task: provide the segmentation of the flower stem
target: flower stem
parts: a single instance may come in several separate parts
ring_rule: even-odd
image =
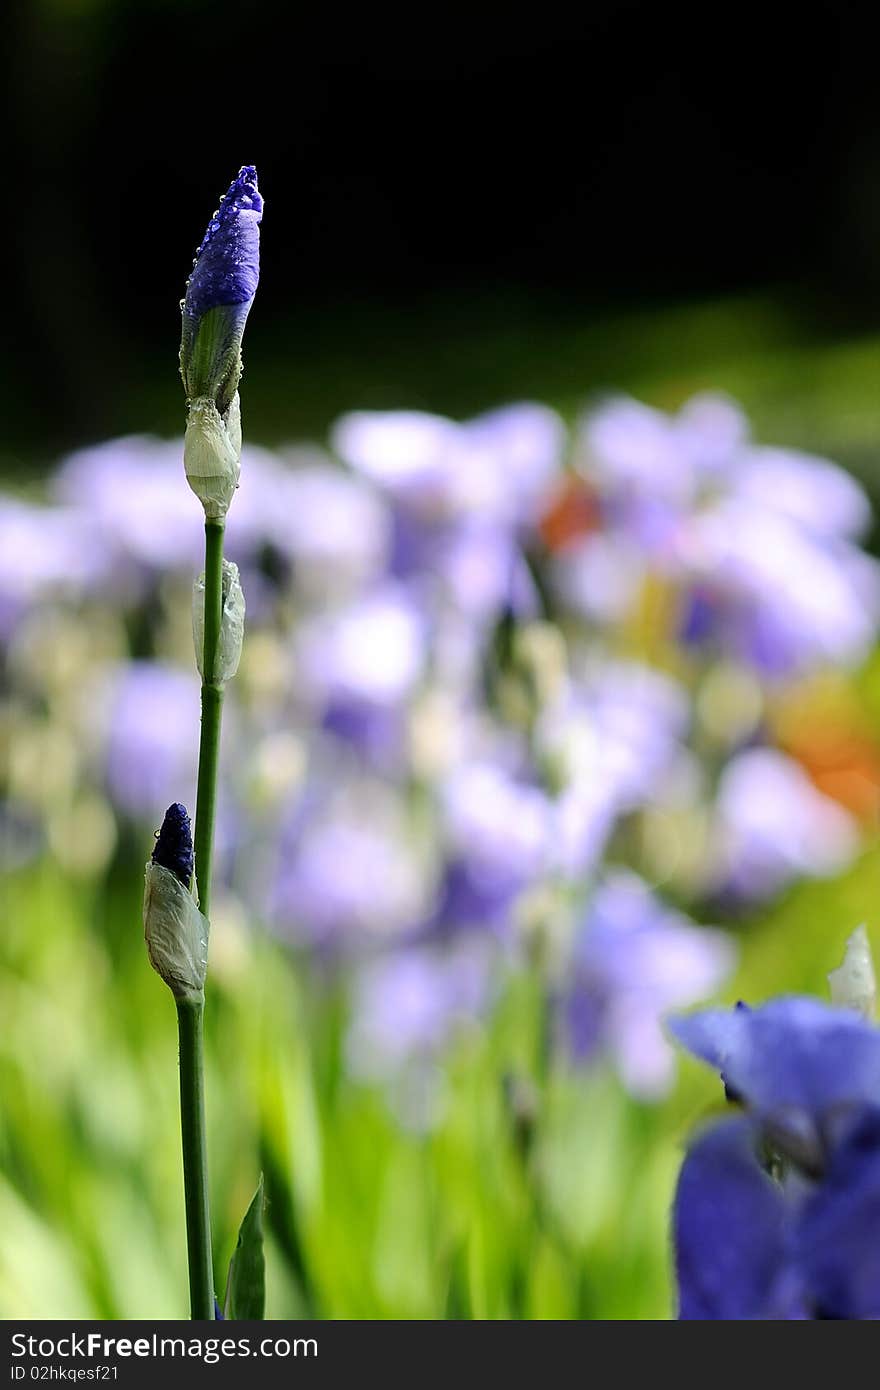
[[[191,1314],[192,1319],[213,1320],[215,1315],[208,1183],[204,1091],[203,1047],[203,999],[179,999],[178,1004],[181,1122]]]
[[[222,570],[224,526],[222,522],[206,521],[204,644],[201,727],[195,832],[194,838],[195,866],[201,910],[210,919],[211,875],[219,744],[223,699],[223,685],[212,681],[222,620]]]
[[[203,1000],[178,1000],[181,1120],[191,1312],[192,1319],[215,1319],[205,1119],[203,1044]],[[196,879],[201,911],[210,918],[211,870],[223,687],[212,680],[222,619],[223,522],[205,522],[205,595],[202,706],[195,833],[194,838]]]

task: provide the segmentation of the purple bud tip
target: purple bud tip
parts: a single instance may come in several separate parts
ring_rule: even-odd
[[[184,309],[192,318],[199,318],[210,309],[220,305],[249,304],[255,295],[259,276],[259,226],[263,211],[263,200],[258,188],[255,166],[242,166],[212,217],[197,251],[193,271],[187,284]]]
[[[186,808],[178,802],[168,807],[161,828],[157,834],[156,842],[151,861],[171,871],[186,888],[190,886],[194,870],[194,858],[190,819]]]

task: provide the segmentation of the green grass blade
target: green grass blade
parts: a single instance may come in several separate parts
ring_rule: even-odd
[[[263,1225],[263,1215],[265,1200],[263,1175],[259,1185],[240,1226],[236,1247],[230,1262],[224,1304],[224,1318],[228,1320],[262,1320],[264,1316],[265,1298],[265,1267]]]

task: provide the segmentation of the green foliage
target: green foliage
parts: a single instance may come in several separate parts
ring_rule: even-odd
[[[320,979],[282,945],[216,911],[206,1011],[207,1098],[215,1249],[232,1248],[254,1171],[265,1172],[266,1316],[338,1318],[666,1318],[672,1310],[667,1212],[684,1143],[692,1126],[721,1102],[710,1074],[684,1059],[676,1092],[657,1108],[635,1103],[607,1071],[552,1067],[542,1087],[533,1140],[526,1148],[511,1118],[504,1078],[512,1072],[535,1077],[534,992],[522,977],[509,980],[489,1030],[464,1037],[445,1074],[438,1123],[426,1133],[406,1128],[380,1090],[355,1082],[340,1062],[345,990]],[[0,944],[0,1094],[0,1317],[180,1318],[187,1314],[177,1095],[167,1081],[175,1066],[174,1032],[168,993],[143,963],[137,864],[119,862],[104,883],[75,881],[47,859],[9,875],[2,890],[7,913]],[[839,962],[847,934],[864,919],[877,952],[874,904],[880,900],[880,858],[872,851],[840,881],[803,885],[762,919],[741,928],[742,966],[726,997],[758,1000],[785,989],[824,993],[826,972]]]
[[[263,1217],[265,1202],[264,1180],[261,1174],[260,1183],[242,1221],[235,1248],[230,1262],[223,1308],[224,1318],[232,1320],[263,1320],[265,1307],[265,1267]]]

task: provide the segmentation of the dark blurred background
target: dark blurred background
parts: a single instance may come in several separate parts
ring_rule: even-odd
[[[0,388],[5,459],[38,459],[84,439],[137,430],[179,429],[182,402],[176,387],[177,303],[207,217],[241,162],[256,162],[267,202],[259,308],[248,336],[248,429],[252,439],[316,433],[343,407],[411,404],[461,412],[521,394],[548,396],[620,380],[617,357],[639,361],[641,316],[673,303],[730,301],[763,306],[753,332],[770,332],[766,294],[780,311],[771,332],[799,342],[870,334],[880,320],[880,138],[875,47],[844,7],[822,4],[799,12],[752,4],[696,9],[621,1],[570,13],[544,5],[522,12],[431,7],[401,17],[372,10],[206,0],[29,0],[10,15],[4,270],[5,328]]]

